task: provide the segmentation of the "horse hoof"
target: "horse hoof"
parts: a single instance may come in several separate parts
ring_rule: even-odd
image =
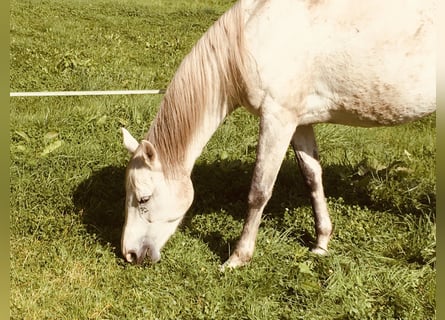
[[[314,248],[310,251],[313,253],[321,256],[327,256],[329,254],[328,250],[318,246]]]
[[[250,262],[239,258],[238,256],[234,256],[232,255],[227,261],[220,266],[220,272],[225,272],[226,270],[230,270],[238,268],[243,266],[249,263]]]
[[[234,269],[234,267],[229,264],[227,260],[226,262],[221,265],[219,269],[220,272],[223,273],[226,271]]]

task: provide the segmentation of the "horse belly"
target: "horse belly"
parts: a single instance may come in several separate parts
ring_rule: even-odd
[[[318,64],[312,68],[303,92],[301,92],[296,106],[301,123],[329,122],[333,123],[363,126],[394,125],[416,120],[434,112],[436,108],[435,63],[434,53],[428,54],[419,53],[408,56],[396,50],[389,56],[382,55],[379,60],[374,56],[346,56],[343,61],[336,60],[336,62],[328,61]]]

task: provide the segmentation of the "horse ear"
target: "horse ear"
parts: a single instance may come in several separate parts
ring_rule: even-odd
[[[143,147],[144,155],[145,155],[149,165],[152,166],[153,166],[156,164],[157,160],[157,153],[153,144],[146,140],[142,140],[141,145],[142,149]]]
[[[122,126],[121,131],[122,129],[123,139],[123,143],[126,149],[132,154],[135,152],[139,145],[139,144],[135,138],[124,128]]]

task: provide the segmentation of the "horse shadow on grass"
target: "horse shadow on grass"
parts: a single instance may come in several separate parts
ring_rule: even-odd
[[[117,256],[120,256],[120,239],[125,217],[124,216],[125,192],[124,182],[125,174],[125,167],[109,166],[92,173],[90,177],[83,181],[76,189],[73,194],[73,201],[77,212],[81,215],[87,231],[95,236],[104,245],[109,245]]]
[[[205,234],[193,227],[193,217],[218,212],[229,215],[232,220],[242,221],[245,217],[247,206],[247,198],[254,164],[237,161],[220,160],[210,163],[196,163],[192,176],[195,192],[194,202],[186,215],[180,228],[189,231],[192,236],[202,239],[217,256],[223,261],[228,257],[228,247],[233,247],[240,233],[231,238],[224,234],[225,230],[206,230]],[[102,244],[110,246],[116,255],[120,257],[120,241],[124,220],[125,189],[124,185],[125,173],[125,167],[109,166],[95,172],[78,186],[74,192],[73,199],[77,212],[82,215],[83,221],[88,232],[95,235]],[[274,192],[265,210],[267,214],[266,219],[272,218],[278,221],[277,226],[282,218],[282,212],[287,208],[295,208],[303,206],[311,206],[307,191],[300,173],[295,162],[287,158],[283,163],[274,188]],[[346,177],[351,175],[353,168],[347,166],[335,165],[324,168],[324,182],[326,197],[342,197],[345,204],[354,204],[367,207],[371,203],[365,185],[359,187],[352,185]],[[308,247],[312,246],[314,240],[313,235],[302,229],[297,241]],[[396,208],[386,208],[390,210]]]

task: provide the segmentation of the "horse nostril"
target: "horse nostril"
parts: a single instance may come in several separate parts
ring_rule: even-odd
[[[135,251],[129,251],[126,255],[125,257],[127,261],[128,262],[133,263],[137,263],[138,259],[138,257]]]

